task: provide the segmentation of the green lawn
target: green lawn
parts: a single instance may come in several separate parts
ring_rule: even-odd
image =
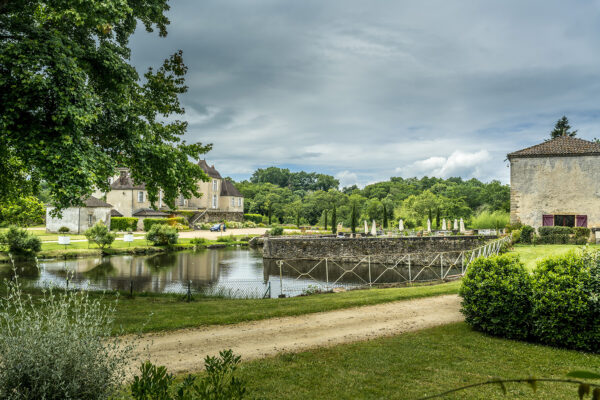
[[[547,257],[563,254],[571,250],[579,249],[583,246],[573,245],[535,245],[537,246],[529,245],[515,245],[514,250],[515,253],[519,254],[521,260],[529,270],[533,270],[539,261]],[[591,248],[600,249],[600,245],[589,245]]]
[[[413,399],[497,377],[506,378],[547,377],[564,378],[567,372],[575,369],[600,370],[600,356],[551,348],[543,346],[494,338],[472,331],[465,323],[458,323],[393,337],[296,353],[283,354],[272,358],[242,363],[238,375],[245,380],[252,397],[271,399]],[[539,385],[537,393],[533,393],[528,385],[507,384],[508,396],[504,396],[498,386],[490,386],[457,393],[443,399],[540,399],[544,398],[561,399],[577,399],[577,386],[549,383]]]
[[[354,307],[415,298],[457,293],[461,282],[456,281],[438,285],[383,289],[359,290],[337,293],[279,299],[198,299],[188,303],[175,296],[138,296],[133,299],[120,297],[117,308],[116,329],[122,328],[126,332],[140,332],[170,330],[191,327],[219,324],[229,324],[277,317],[297,315]]]

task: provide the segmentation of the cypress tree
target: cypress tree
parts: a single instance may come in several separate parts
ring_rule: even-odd
[[[439,229],[440,227],[440,212],[439,208],[437,208],[436,213],[436,228]]]
[[[328,210],[324,210],[324,230],[327,230],[328,224]]]
[[[337,221],[336,208],[334,205],[332,212],[331,224],[332,226],[332,233],[337,233]]]
[[[388,227],[388,219],[387,210],[385,204],[383,204],[383,226],[386,230]]]
[[[355,233],[356,231],[357,218],[356,211],[356,203],[353,203],[351,213],[351,229],[352,233]]]
[[[300,211],[299,209],[296,213],[296,224],[298,229],[300,229]]]

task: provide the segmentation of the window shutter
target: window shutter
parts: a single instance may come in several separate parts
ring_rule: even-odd
[[[587,215],[577,215],[576,218],[576,227],[587,227]]]
[[[554,216],[552,215],[543,215],[543,222],[542,226],[554,226]]]

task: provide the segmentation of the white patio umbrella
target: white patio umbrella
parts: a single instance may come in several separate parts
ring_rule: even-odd
[[[366,220],[364,220],[364,231],[365,235],[368,234],[368,224]]]
[[[430,232],[431,232],[431,221],[429,218],[427,221],[427,231]]]
[[[446,222],[445,218],[443,218],[441,228],[442,230],[446,230]]]
[[[399,226],[398,224],[399,230],[399,231],[403,231],[404,230],[404,226],[403,221],[401,218],[399,221]]]
[[[462,232],[460,233],[465,232],[465,228],[463,218],[461,218],[460,221],[460,232]]]
[[[450,231],[451,229],[451,222],[449,219],[447,222],[447,230]]]
[[[377,236],[376,225],[376,223],[374,219],[372,222],[371,234],[374,236]]]
[[[458,230],[458,220],[456,219],[454,219],[453,230]]]

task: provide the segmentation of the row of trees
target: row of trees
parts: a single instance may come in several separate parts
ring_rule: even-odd
[[[510,192],[508,185],[504,185],[497,181],[483,183],[476,179],[464,180],[457,178],[446,179],[429,177],[407,179],[395,177],[390,180],[369,185],[362,189],[355,186],[341,189],[331,188],[327,190],[294,190],[290,187],[267,182],[243,181],[235,184],[245,197],[245,212],[265,215],[273,222],[296,224],[325,224],[330,225],[341,222],[346,226],[358,225],[362,220],[375,220],[385,227],[395,224],[397,219],[404,218],[406,227],[423,226],[429,217],[434,226],[440,226],[442,218],[469,218],[479,211],[494,211],[509,212]],[[284,176],[278,172],[285,171],[275,167],[271,167],[261,171],[269,170],[270,176]],[[260,176],[262,172],[256,171],[253,177]]]

